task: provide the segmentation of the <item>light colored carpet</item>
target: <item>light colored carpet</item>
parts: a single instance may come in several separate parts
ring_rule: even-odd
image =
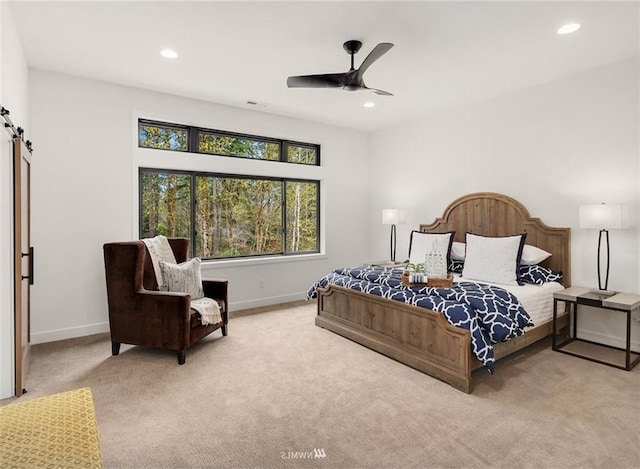
[[[179,367],[174,352],[124,345],[119,356],[111,358],[109,336],[100,335],[32,347],[32,365],[26,381],[29,398],[89,385],[94,395],[104,465],[108,468],[564,468],[640,468],[640,366],[630,373],[552,351],[547,340],[497,364],[495,376],[480,370],[474,373],[475,389],[470,395],[314,325],[315,302],[295,307],[232,318],[227,338],[217,332],[188,351],[185,365]]]
[[[16,468],[20,469],[39,468],[88,468],[97,469],[102,468],[101,455],[91,390],[87,387],[30,400],[17,402],[0,408],[0,468]]]

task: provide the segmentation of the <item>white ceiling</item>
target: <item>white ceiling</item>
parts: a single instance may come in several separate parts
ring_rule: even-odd
[[[369,131],[393,126],[437,111],[484,99],[639,55],[640,2],[443,2],[360,1],[352,2],[253,2],[79,1],[71,2],[13,1],[10,5],[29,66],[231,105]],[[290,75],[345,72],[349,67],[349,56],[341,49],[344,41],[358,38],[364,44],[356,59],[356,68],[378,42],[393,42],[395,46],[365,72],[366,85],[395,93],[393,97],[379,96],[367,91],[348,92],[337,89],[287,89],[286,78]],[[581,22],[580,31],[563,37],[556,34],[557,28],[567,22]],[[165,60],[158,52],[168,46],[180,53],[177,60]],[[377,106],[367,110],[362,103],[373,100]],[[249,106],[246,101],[256,101],[267,106]]]

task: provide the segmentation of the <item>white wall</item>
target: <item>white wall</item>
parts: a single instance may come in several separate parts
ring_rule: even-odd
[[[33,241],[37,254],[35,258],[36,283],[33,288],[32,341],[36,343],[107,331],[107,308],[102,250],[103,243],[138,238],[137,189],[138,166],[186,168],[228,173],[249,172],[289,176],[295,175],[321,180],[323,223],[324,255],[283,260],[222,262],[203,267],[203,275],[226,277],[230,282],[230,309],[235,310],[302,299],[307,288],[319,277],[337,265],[359,263],[366,259],[369,180],[361,169],[368,164],[369,143],[367,134],[273,115],[41,71],[30,70],[30,115],[37,160],[33,165]],[[220,157],[137,149],[137,117],[142,117],[321,144],[322,167],[314,168]]]
[[[0,132],[0,399],[13,396],[14,392],[14,350],[13,333],[14,329],[13,310],[13,207],[12,170],[13,164],[11,135],[3,128]],[[27,138],[30,138],[27,103],[27,67],[10,9],[6,3],[0,1],[0,104],[10,111],[10,118],[15,125],[25,129]],[[5,120],[0,120],[2,127]]]
[[[572,227],[572,284],[597,288],[596,263],[597,231],[579,230],[578,225],[578,205],[604,202],[629,204],[632,213],[637,213],[640,205],[639,195],[638,90],[639,83],[638,60],[630,60],[439,114],[412,124],[377,132],[372,137],[372,186],[378,189],[372,192],[369,217],[373,236],[371,250],[384,258],[388,246],[389,233],[380,223],[380,211],[387,206],[407,209],[407,224],[398,227],[398,259],[407,255],[409,234],[420,223],[431,223],[451,201],[467,193],[485,191],[504,193],[522,202],[533,216],[552,226]],[[610,232],[611,248],[611,268],[609,289],[640,293],[638,222],[633,229]],[[620,346],[624,328],[606,319],[604,326],[585,320],[583,335]],[[636,349],[640,348],[640,328],[636,325],[633,332]]]

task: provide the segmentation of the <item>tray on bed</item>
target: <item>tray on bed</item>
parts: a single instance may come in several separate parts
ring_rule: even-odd
[[[453,278],[452,274],[448,274],[446,278],[441,278],[431,277],[427,279],[427,282],[410,282],[410,275],[408,272],[404,272],[401,277],[402,284],[407,287],[416,286],[423,287],[425,286],[435,288],[451,288],[453,283]]]

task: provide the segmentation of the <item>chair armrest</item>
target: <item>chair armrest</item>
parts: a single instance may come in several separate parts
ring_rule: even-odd
[[[224,279],[214,278],[206,278],[202,280],[204,293],[206,297],[214,299],[220,299],[226,302],[228,294],[228,280]]]
[[[109,316],[112,342],[119,342],[178,350],[182,350],[189,345],[190,323],[190,295],[182,293],[159,292],[140,289],[135,292],[131,302],[123,308],[110,309]]]
[[[158,313],[166,315],[168,314],[176,316],[178,320],[189,322],[190,314],[190,297],[187,293],[143,290],[136,291],[136,300],[139,302],[136,309],[143,312],[143,314],[151,314]]]
[[[224,323],[228,322],[228,280],[217,278],[207,278],[202,280],[203,288],[205,297],[221,301],[223,304],[223,309],[222,314]]]

